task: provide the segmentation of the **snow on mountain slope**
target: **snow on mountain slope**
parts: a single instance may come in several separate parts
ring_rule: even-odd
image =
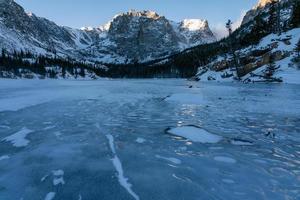
[[[296,45],[300,39],[300,28],[295,28],[280,35],[274,34],[270,34],[262,39],[259,44],[236,51],[236,55],[239,55],[241,61],[242,60],[249,59],[250,61],[243,66],[248,72],[245,76],[241,77],[242,81],[247,82],[262,82],[267,81],[265,75],[270,65],[270,59],[274,59],[274,64],[276,68],[274,72],[273,77],[280,79],[285,83],[300,84],[300,68],[293,61],[298,55],[295,51]],[[230,82],[235,81],[236,74],[231,55],[228,54],[220,56],[206,66],[199,68],[198,76],[201,81],[207,81]]]
[[[103,26],[96,28],[87,27],[89,28],[76,29],[59,26],[47,19],[38,17],[31,13],[26,13],[22,7],[12,0],[0,0],[0,48],[5,49],[9,52],[24,50],[37,54],[41,54],[49,56],[58,55],[64,57],[70,57],[77,60],[107,63],[124,63],[143,62],[167,56],[184,49],[196,45],[215,41],[215,37],[209,28],[207,21],[197,20],[186,20],[173,27],[172,22],[152,11],[131,11],[117,15],[109,22]]]

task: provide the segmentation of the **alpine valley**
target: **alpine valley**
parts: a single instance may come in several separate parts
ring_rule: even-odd
[[[239,28],[224,39],[218,40],[210,28],[207,20],[193,19],[187,19],[180,22],[171,21],[153,11],[138,11],[132,10],[128,12],[116,15],[111,21],[104,25],[96,28],[88,27],[77,29],[57,25],[53,22],[30,13],[26,13],[24,9],[13,0],[0,0],[0,47],[2,51],[0,66],[0,76],[7,78],[85,78],[112,77],[142,78],[157,77],[173,77],[190,78],[194,76],[194,80],[231,81],[241,80],[246,81],[279,81],[290,78],[284,77],[288,71],[289,76],[297,79],[299,72],[297,68],[299,61],[296,50],[300,35],[299,22],[299,2],[295,0],[282,0],[278,2],[271,0],[260,0],[254,8],[247,12]],[[271,62],[272,66],[271,71],[268,67]]]

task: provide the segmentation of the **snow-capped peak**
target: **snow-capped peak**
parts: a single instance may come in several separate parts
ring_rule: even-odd
[[[93,31],[95,29],[93,27],[87,26],[89,27],[84,27],[80,28],[80,30],[85,31]]]
[[[208,27],[208,23],[207,20],[195,19],[187,19],[183,20],[181,27],[190,31],[196,31],[201,30]]]
[[[155,12],[153,11],[147,10],[139,11],[132,9],[127,12],[123,13],[121,13],[115,16],[114,19],[120,16],[127,16],[140,17],[144,17],[154,19],[159,19],[161,16]]]

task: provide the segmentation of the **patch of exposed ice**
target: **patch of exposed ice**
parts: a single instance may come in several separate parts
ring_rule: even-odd
[[[136,142],[141,144],[147,141],[143,138],[138,138],[137,137]]]
[[[3,141],[10,142],[14,145],[12,146],[19,147],[24,147],[28,145],[30,141],[26,139],[26,136],[34,131],[31,131],[33,130],[27,129],[25,126],[23,129],[16,133],[1,140]]]
[[[55,197],[56,193],[54,192],[50,192],[46,195],[45,200],[53,200]]]
[[[170,157],[172,158],[165,157],[158,155],[157,155],[154,157],[161,159],[166,160],[173,163],[173,164],[177,164],[178,165],[182,163],[181,160],[177,159],[178,158],[174,158]]]
[[[179,136],[187,139],[194,142],[207,143],[216,143],[220,142],[223,138],[221,136],[210,133],[205,130],[204,129],[193,126],[182,126],[184,127],[179,127],[168,130],[167,132],[173,135]]]
[[[60,184],[63,185],[65,184],[65,182],[63,178],[64,177],[59,177],[61,178],[54,178],[53,181],[53,185],[55,186]]]
[[[213,160],[226,163],[231,163],[232,164],[236,163],[236,160],[232,158],[224,156],[217,156],[213,158],[215,159]]]
[[[7,155],[2,156],[0,157],[0,161],[5,160],[11,158]]]

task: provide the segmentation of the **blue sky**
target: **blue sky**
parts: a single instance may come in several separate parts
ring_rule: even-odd
[[[187,18],[194,18],[207,19],[212,27],[221,27],[228,19],[237,20],[240,18],[242,12],[250,9],[256,4],[258,0],[15,0],[24,7],[26,11],[35,13],[36,15],[50,19],[60,25],[64,25],[76,28],[87,26],[97,27],[109,21],[114,16],[119,13],[127,11],[131,9],[140,10],[152,10],[157,12],[161,15],[165,16],[169,19],[176,21],[180,21]]]

